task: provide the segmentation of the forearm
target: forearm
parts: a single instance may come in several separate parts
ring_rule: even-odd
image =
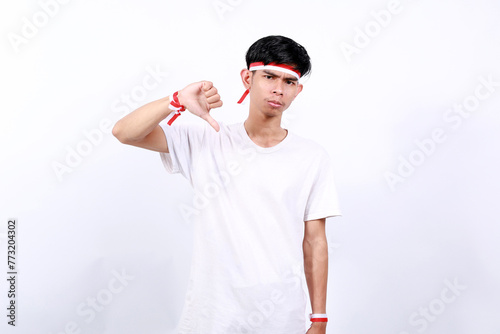
[[[326,313],[326,299],[327,291],[328,269],[328,246],[326,238],[320,238],[310,241],[304,240],[303,244],[304,262],[304,269],[311,302],[312,312],[322,314]]]
[[[112,131],[114,136],[124,143],[138,141],[142,139],[152,132],[154,128],[173,111],[168,107],[170,102],[169,97],[165,97],[147,104],[135,110],[118,121],[115,125]]]

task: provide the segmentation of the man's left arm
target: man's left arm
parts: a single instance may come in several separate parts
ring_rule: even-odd
[[[328,271],[328,247],[325,229],[325,224],[326,218],[321,219],[305,221],[305,228],[303,244],[304,265],[304,269],[311,302],[312,312],[316,314],[326,314],[326,303]],[[326,322],[313,322],[311,327],[306,334],[326,334]]]

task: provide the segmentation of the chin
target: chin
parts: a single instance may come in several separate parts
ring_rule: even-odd
[[[281,108],[277,109],[265,110],[262,112],[268,117],[274,117],[281,116],[283,114],[283,110],[281,110]]]

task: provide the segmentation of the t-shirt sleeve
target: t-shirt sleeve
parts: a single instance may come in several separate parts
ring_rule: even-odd
[[[306,206],[304,217],[304,221],[312,220],[342,215],[339,204],[337,192],[334,180],[333,168],[330,157],[326,151],[324,151],[319,160],[314,179],[310,191]]]
[[[160,156],[166,171],[172,174],[179,173],[183,175],[188,180],[192,181],[192,168],[197,155],[198,155],[202,148],[205,128],[196,124],[189,123],[189,124],[184,123],[176,124],[170,126],[165,122],[160,123],[165,135],[169,151],[169,153],[160,152]]]

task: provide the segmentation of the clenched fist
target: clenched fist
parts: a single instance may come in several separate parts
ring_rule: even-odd
[[[187,86],[178,92],[179,103],[192,113],[200,117],[205,120],[218,132],[220,128],[219,124],[213,119],[209,113],[211,109],[221,107],[223,103],[221,100],[216,88],[214,87],[212,82],[206,81],[202,81],[200,82],[194,83]]]

